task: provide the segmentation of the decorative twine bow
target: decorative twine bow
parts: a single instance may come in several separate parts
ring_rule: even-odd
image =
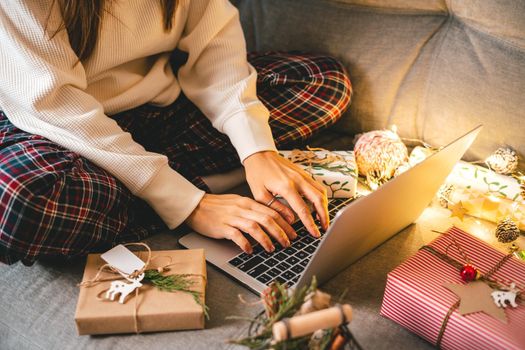
[[[158,277],[162,272],[169,271],[169,267],[175,264],[170,256],[156,256],[152,257],[152,252],[149,246],[143,242],[132,243],[122,244],[125,246],[136,246],[145,248],[147,251],[147,258],[143,268],[128,275],[128,278],[134,279],[144,273],[145,275],[144,279],[149,281],[161,290],[174,291],[180,291],[188,293],[192,295],[197,303],[203,307],[204,314],[208,319],[207,307],[199,300],[200,294],[187,288],[191,283],[186,280],[182,287],[171,287],[165,284],[165,280],[170,277],[175,278],[182,278],[198,276],[202,278],[205,283],[206,281],[205,275],[199,274],[179,274],[161,277],[161,281],[156,283],[153,280],[154,277]],[[126,273],[111,265],[106,263],[99,268],[95,277],[77,284],[80,287],[91,287],[98,284],[98,283],[125,279]],[[139,291],[140,287],[134,289],[135,295],[135,302],[133,311],[134,327],[135,333],[140,333],[138,323]],[[161,266],[156,269],[148,269],[149,264],[154,260],[162,257],[169,258],[169,263]],[[121,275],[117,276],[104,278],[100,276],[105,272]],[[108,291],[108,289],[105,289],[97,294],[97,300],[105,300],[99,296]]]
[[[292,162],[304,165],[310,168],[314,166],[325,166],[333,163],[337,161],[345,162],[344,157],[340,155],[327,150],[323,148],[314,148],[307,146],[307,150],[305,151],[297,149],[292,150],[289,158]],[[317,151],[327,152],[325,158],[320,158],[315,152]]]
[[[291,162],[305,166],[307,170],[312,170],[317,167],[332,171],[343,173],[343,174],[355,176],[356,170],[348,166],[347,161],[343,155],[321,148],[315,148],[307,146],[307,150],[293,149],[288,157]],[[314,152],[326,152],[323,158]]]
[[[454,245],[468,264],[470,261],[453,236],[451,234],[450,236],[454,242],[448,245],[445,253],[441,253],[429,245],[425,245],[420,248],[420,250],[424,250],[432,254],[447,263],[455,267],[459,270],[465,265],[448,256],[448,248]],[[513,255],[513,253],[506,255],[492,268],[486,273],[481,275],[479,279],[480,280],[488,284],[492,289],[504,289],[505,287],[492,278],[492,275],[496,273]],[[459,300],[451,306],[442,322],[436,343],[436,346],[439,350],[450,317],[455,310],[459,307],[461,299]],[[520,292],[517,297],[518,302],[523,303],[523,299]],[[443,232],[432,230],[434,232],[442,234],[448,234]]]

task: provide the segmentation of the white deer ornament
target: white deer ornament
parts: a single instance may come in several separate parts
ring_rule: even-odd
[[[507,302],[515,309],[518,305],[515,300],[517,295],[518,290],[515,287],[515,283],[511,283],[510,287],[508,291],[504,291],[496,290],[495,291],[491,293],[491,295],[495,303],[498,307],[501,307],[506,308],[507,306]]]
[[[111,282],[110,289],[106,292],[105,297],[113,301],[116,295],[120,293],[119,303],[124,304],[125,298],[137,288],[141,287],[143,283],[140,283],[144,277],[144,272],[135,278],[129,278],[125,276],[126,280],[130,281],[132,283],[128,283],[121,281],[115,281]]]

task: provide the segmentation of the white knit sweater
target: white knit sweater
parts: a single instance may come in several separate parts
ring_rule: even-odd
[[[181,0],[175,15],[173,30],[164,32],[160,0],[139,0],[109,1],[111,15],[104,14],[98,43],[91,57],[79,64],[64,30],[51,38],[52,33],[62,20],[58,6],[51,8],[52,0],[1,0],[0,5],[0,107],[14,125],[25,131],[43,136],[83,156],[116,176],[136,195],[147,201],[171,229],[177,226],[194,210],[204,193],[171,168],[165,156],[147,151],[107,116],[148,103],[163,106],[171,104],[182,91],[211,121],[218,130],[227,134],[242,160],[255,152],[275,149],[268,121],[268,111],[256,97],[256,71],[247,63],[245,43],[236,9],[226,0]],[[175,78],[168,61],[171,50],[178,48],[190,54],[188,60]]]

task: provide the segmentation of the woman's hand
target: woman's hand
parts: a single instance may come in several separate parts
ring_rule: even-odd
[[[197,207],[185,221],[195,231],[212,238],[224,238],[232,240],[244,251],[248,253],[252,253],[252,248],[249,242],[242,232],[247,233],[263,246],[265,250],[270,252],[276,249],[268,235],[272,237],[284,247],[290,246],[290,240],[297,236],[290,224],[276,211],[252,199],[235,195],[221,195],[205,194]]]
[[[274,152],[268,151],[253,154],[244,161],[248,183],[256,200],[236,195],[221,195],[205,194],[197,207],[185,221],[195,231],[212,238],[224,238],[232,240],[244,251],[248,253],[252,253],[252,247],[243,232],[251,236],[263,246],[265,250],[270,252],[275,249],[270,236],[284,247],[290,246],[290,240],[295,239],[297,235],[290,225],[294,221],[294,210],[312,236],[320,238],[320,233],[310,213],[309,207],[303,200],[302,195],[313,203],[322,226],[326,230],[329,224],[326,191],[323,186],[317,183],[303,170]],[[280,195],[289,203],[293,211],[278,201],[273,201],[270,206],[265,205],[271,201],[274,195]]]
[[[327,206],[328,202],[325,188],[314,180],[309,174],[277,153],[272,151],[266,151],[253,154],[244,160],[247,180],[256,201],[262,203],[266,203],[270,202],[274,195],[280,195],[287,201],[303,223],[312,236],[319,237],[320,233],[310,213],[309,208],[301,196],[303,196],[313,203],[319,219],[324,230],[328,229],[329,223],[328,208]],[[289,208],[278,201],[274,201],[271,206],[283,216],[289,219],[292,214]]]

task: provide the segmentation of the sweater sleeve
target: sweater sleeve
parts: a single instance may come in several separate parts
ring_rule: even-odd
[[[245,41],[240,23],[237,9],[227,0],[191,0],[188,18],[183,36],[179,42],[179,49],[188,53],[188,60],[180,69],[178,75],[180,86],[186,95],[210,120],[215,128],[227,135],[236,149],[242,162],[251,154],[261,151],[276,149],[268,122],[269,112],[258,99],[256,93],[256,84],[257,74],[254,68],[247,62]]]
[[[148,202],[171,229],[178,226],[195,208],[204,194],[178,173],[170,168],[166,156],[146,151],[140,144],[134,142],[130,134],[122,130],[114,120],[106,116],[100,103],[85,91],[87,82],[85,70],[70,46],[66,31],[62,30],[52,37],[44,28],[56,28],[62,21],[57,5],[50,13],[48,1],[11,0],[0,2],[0,107],[15,126],[27,132],[40,135],[83,156],[115,176],[136,195]]]

